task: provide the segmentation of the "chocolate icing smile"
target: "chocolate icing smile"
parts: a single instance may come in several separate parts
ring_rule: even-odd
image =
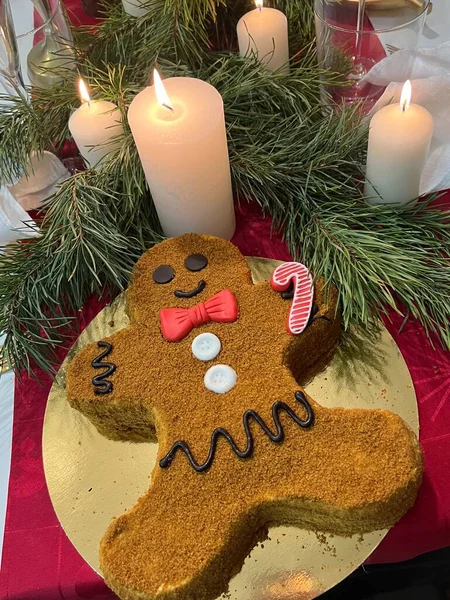
[[[192,290],[187,292],[180,290],[176,290],[174,291],[174,295],[178,298],[187,298],[189,299],[194,297],[201,293],[205,288],[206,287],[206,283],[204,280],[200,280],[200,281],[197,287]]]

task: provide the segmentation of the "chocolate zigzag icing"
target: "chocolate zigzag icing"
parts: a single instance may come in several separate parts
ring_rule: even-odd
[[[97,344],[99,348],[105,348],[105,350],[91,362],[92,367],[96,369],[101,368],[105,368],[107,369],[100,374],[95,376],[92,380],[94,387],[94,393],[98,395],[103,395],[112,392],[113,386],[112,382],[105,380],[117,369],[115,364],[107,362],[102,362],[103,359],[111,353],[113,346],[108,343],[100,340]]]
[[[312,426],[314,422],[314,414],[310,404],[302,392],[298,391],[295,394],[295,399],[307,410],[307,418],[304,420],[300,419],[289,405],[282,401],[275,402],[272,406],[272,416],[276,429],[276,433],[273,433],[266,424],[262,417],[255,410],[247,410],[243,416],[243,424],[247,439],[247,444],[245,450],[241,451],[236,444],[230,433],[225,428],[216,428],[211,435],[210,447],[208,456],[206,460],[203,464],[199,464],[193,456],[189,446],[183,441],[178,441],[174,443],[168,453],[161,459],[159,464],[161,468],[166,468],[170,466],[178,450],[185,453],[191,465],[196,472],[203,472],[210,468],[215,456],[218,440],[220,436],[224,437],[229,444],[233,452],[240,458],[246,459],[252,455],[254,444],[253,437],[250,428],[250,419],[256,421],[273,443],[281,443],[284,439],[284,431],[278,415],[282,411],[286,412],[293,421],[302,428],[308,428]]]

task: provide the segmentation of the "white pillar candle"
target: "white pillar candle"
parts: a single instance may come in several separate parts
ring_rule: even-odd
[[[132,102],[128,112],[128,119],[163,231],[168,236],[176,236],[189,232],[209,234],[229,239],[234,234],[235,220],[225,123],[222,98],[218,91],[206,82],[194,78],[182,77],[166,79],[163,85],[156,70],[154,76],[155,85],[148,87],[138,94]]]
[[[135,17],[140,17],[144,15],[148,12],[148,8],[142,5],[149,0],[122,0],[122,4],[125,12],[129,15]]]
[[[81,78],[79,84],[82,104],[70,117],[68,127],[79,150],[89,167],[96,167],[106,155],[120,146],[121,141],[111,139],[123,133],[123,127],[120,113],[117,106],[112,102],[96,100],[90,100],[86,87]]]
[[[373,204],[404,204],[419,196],[419,187],[421,176],[429,150],[434,128],[433,116],[424,108],[410,103],[411,93],[411,85],[408,80],[403,88],[400,104],[388,105],[377,112],[372,119],[370,125],[365,191],[368,201]]]
[[[266,65],[268,69],[273,70],[280,69],[285,74],[289,73],[288,25],[286,16],[281,11],[263,6],[263,0],[255,0],[257,8],[245,14],[239,21],[237,27],[238,42],[240,55],[244,57],[253,54],[257,56],[259,61]]]

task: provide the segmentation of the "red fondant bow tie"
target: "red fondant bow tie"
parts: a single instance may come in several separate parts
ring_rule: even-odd
[[[237,321],[238,307],[237,301],[233,293],[229,290],[225,289],[215,295],[205,302],[188,309],[178,308],[161,309],[160,314],[160,324],[163,335],[168,342],[176,342],[181,340],[189,334],[193,328],[207,323],[211,321],[224,323]]]

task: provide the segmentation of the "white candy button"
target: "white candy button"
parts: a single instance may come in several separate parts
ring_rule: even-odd
[[[232,368],[226,365],[214,365],[208,369],[204,377],[204,384],[206,388],[216,393],[222,394],[228,392],[236,385],[237,379],[237,374]]]
[[[202,361],[208,361],[214,359],[219,353],[221,349],[221,343],[218,337],[211,333],[202,333],[196,337],[193,341],[191,346],[193,355],[198,359]]]

